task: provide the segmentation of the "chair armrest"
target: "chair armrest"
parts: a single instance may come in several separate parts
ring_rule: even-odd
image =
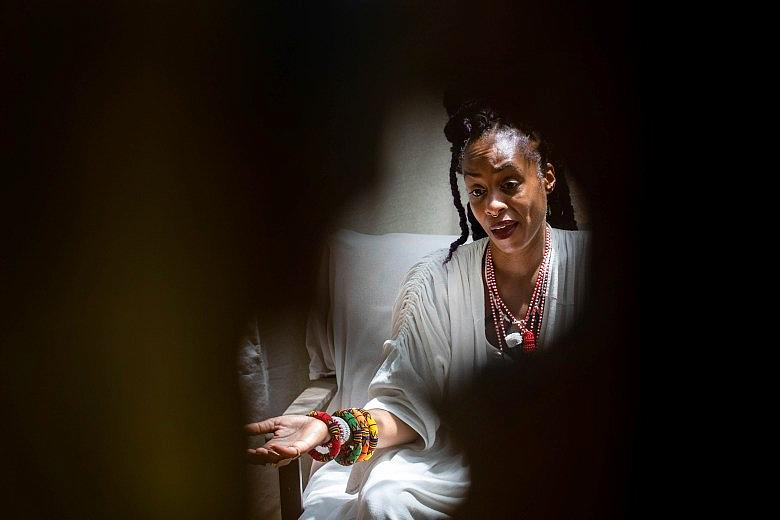
[[[299,518],[302,512],[302,493],[307,483],[311,467],[311,459],[305,455],[278,469],[279,470],[280,502],[282,520],[294,520]],[[312,410],[324,410],[336,393],[337,385],[335,376],[314,381],[305,389],[285,411],[283,415],[304,415]]]
[[[314,381],[305,389],[285,411],[282,415],[304,415],[312,410],[321,410],[326,407],[336,392],[337,386],[336,377],[329,377]]]

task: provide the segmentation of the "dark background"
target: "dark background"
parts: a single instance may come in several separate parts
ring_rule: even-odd
[[[520,397],[507,403],[535,414],[523,428],[533,467],[550,467],[544,433],[550,420],[570,419],[572,431],[588,432],[568,448],[591,457],[572,466],[571,478],[549,482],[561,503],[582,504],[580,484],[598,460],[600,485],[585,508],[529,509],[526,516],[612,517],[638,513],[638,476],[642,462],[639,423],[639,190],[647,106],[641,102],[648,54],[641,44],[643,14],[619,2],[447,2],[392,2],[286,3],[283,7],[247,2],[82,3],[79,7],[39,2],[8,2],[2,7],[3,129],[3,310],[1,379],[3,414],[2,508],[14,517],[242,517],[245,512],[240,404],[235,379],[235,347],[249,309],[259,309],[261,320],[273,321],[280,312],[307,301],[319,242],[336,211],[373,181],[383,114],[400,86],[508,95],[537,116],[576,176],[589,202],[594,238],[594,300],[578,356],[544,362],[539,372],[560,375],[549,406],[540,406],[531,389],[512,390],[512,377],[487,390]],[[504,504],[540,493],[534,486],[517,487],[499,471],[477,475],[477,508],[498,496]],[[572,451],[554,454],[558,466]]]

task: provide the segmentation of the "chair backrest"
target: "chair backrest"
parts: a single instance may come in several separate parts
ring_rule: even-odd
[[[314,379],[335,374],[339,388],[327,410],[331,411],[348,406],[361,406],[368,401],[367,387],[382,360],[382,345],[391,332],[392,309],[404,276],[416,262],[430,252],[449,246],[457,237],[452,235],[430,235],[397,233],[381,235],[367,235],[347,230],[340,230],[329,239],[326,255],[321,266],[318,291],[318,301],[311,313],[307,325],[306,343],[311,358],[309,378]]]

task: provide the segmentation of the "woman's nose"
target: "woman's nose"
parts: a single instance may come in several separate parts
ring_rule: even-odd
[[[507,205],[496,197],[492,197],[488,202],[485,210],[487,215],[494,218],[499,216],[502,211],[507,208]]]

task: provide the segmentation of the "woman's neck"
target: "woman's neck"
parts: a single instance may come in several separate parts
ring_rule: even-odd
[[[524,284],[524,282],[530,282],[535,276],[542,262],[544,255],[545,235],[546,225],[540,231],[527,248],[517,252],[508,254],[493,246],[492,251],[494,268],[496,273],[497,281],[503,281],[513,284]]]

